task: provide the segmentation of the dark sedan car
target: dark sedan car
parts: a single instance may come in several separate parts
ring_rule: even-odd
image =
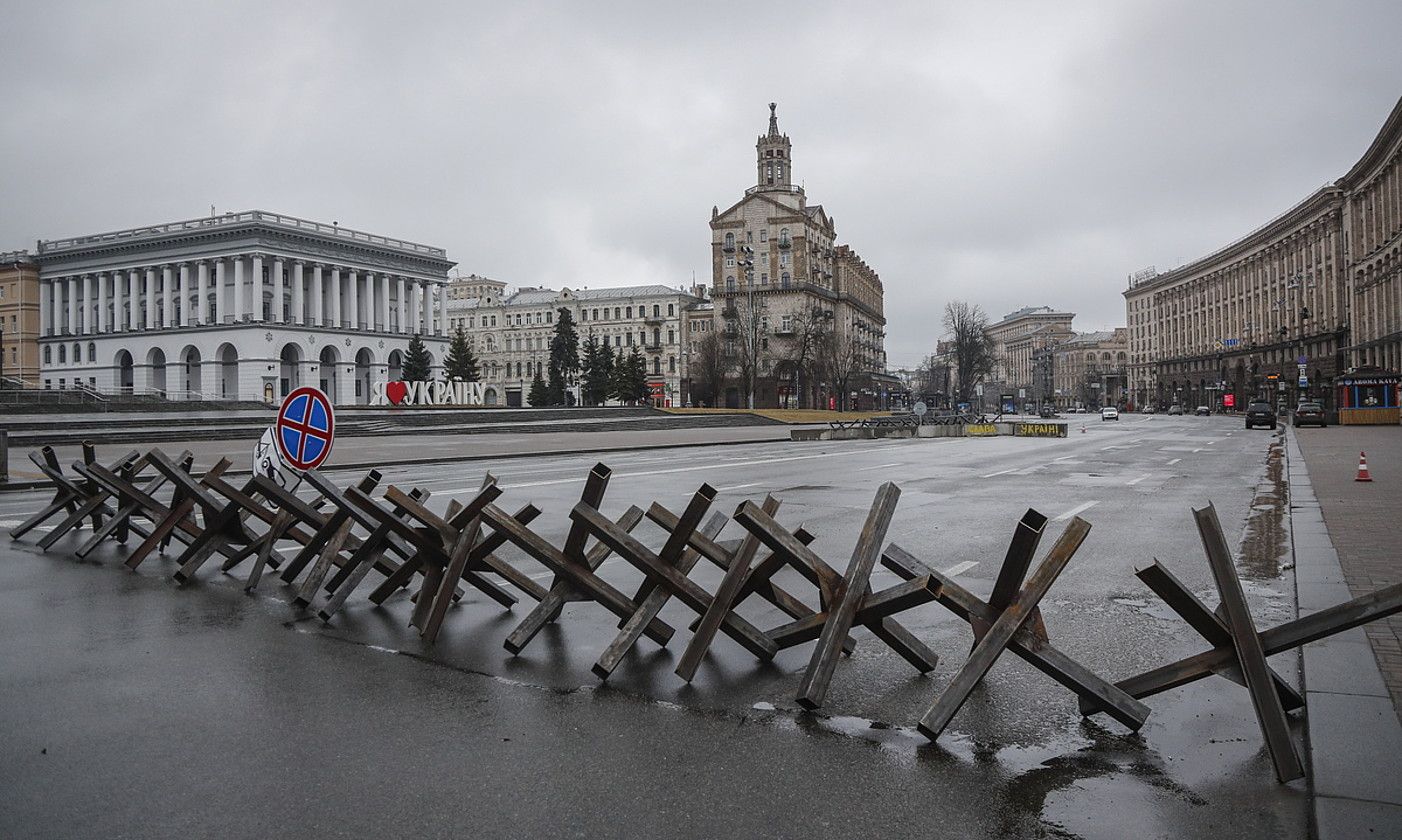
[[[1294,411],[1293,424],[1297,428],[1306,425],[1316,425],[1322,428],[1326,426],[1326,422],[1322,405],[1316,402],[1301,402]]]
[[[1245,417],[1245,429],[1251,429],[1259,425],[1274,429],[1276,428],[1277,421],[1275,412],[1270,403],[1262,401],[1254,401],[1249,404]]]

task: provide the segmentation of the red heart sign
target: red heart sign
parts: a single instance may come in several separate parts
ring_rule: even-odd
[[[395,405],[402,405],[407,398],[408,394],[407,385],[401,381],[391,381],[386,384],[386,397],[390,404]]]

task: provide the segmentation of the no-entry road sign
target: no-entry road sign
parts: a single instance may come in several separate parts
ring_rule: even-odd
[[[332,406],[326,395],[316,388],[302,387],[293,391],[285,398],[279,411],[275,429],[275,438],[279,452],[287,466],[300,471],[312,470],[324,462],[331,451],[334,438],[334,414]]]

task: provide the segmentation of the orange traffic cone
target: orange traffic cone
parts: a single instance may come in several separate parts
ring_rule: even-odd
[[[1369,472],[1365,453],[1360,452],[1360,457],[1357,475],[1355,480],[1359,482],[1372,482]]]

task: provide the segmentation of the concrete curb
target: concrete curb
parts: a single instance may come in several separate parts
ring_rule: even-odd
[[[1305,646],[1302,652],[1303,682],[1306,698],[1306,745],[1310,767],[1314,836],[1322,840],[1394,836],[1402,820],[1402,729],[1367,637],[1360,627]],[[1305,461],[1292,430],[1286,429],[1286,453],[1290,503],[1290,536],[1295,568],[1297,609],[1300,614],[1308,614],[1352,598],[1311,483]]]
[[[699,447],[713,447],[763,443],[790,443],[788,436],[779,437],[736,440],[699,441],[605,447],[582,448],[565,450],[536,450],[519,452],[427,457],[414,459],[397,459],[395,465],[435,464],[495,460],[505,460],[543,456],[564,456],[625,451],[660,450]],[[0,496],[6,492],[40,489],[51,489],[53,485],[47,481],[28,481],[24,482],[0,482]],[[325,467],[324,472],[379,469],[385,466],[382,461],[339,464]],[[240,469],[226,470],[225,476],[251,475],[251,469]],[[776,426],[776,432],[782,431],[787,435],[787,428]]]

